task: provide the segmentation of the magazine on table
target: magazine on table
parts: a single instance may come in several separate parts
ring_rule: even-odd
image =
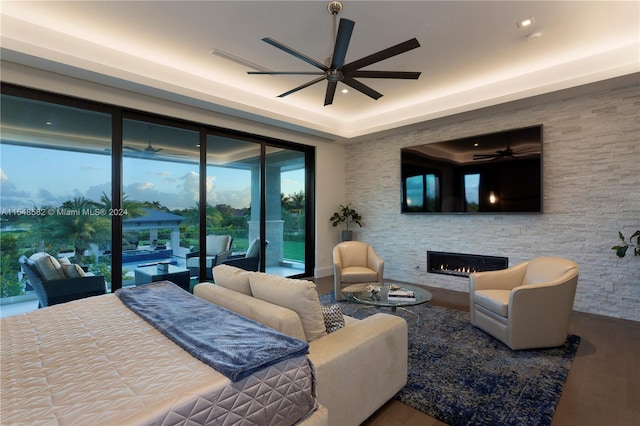
[[[416,299],[415,292],[411,291],[412,290],[398,289],[392,289],[394,290],[389,290],[388,295],[389,300],[413,301]]]

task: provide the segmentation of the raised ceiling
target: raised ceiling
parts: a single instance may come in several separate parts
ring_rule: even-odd
[[[352,89],[344,95],[340,90],[348,87],[340,83],[332,106],[323,106],[325,83],[317,84],[282,99],[276,96],[312,79],[308,76],[248,76],[246,61],[273,71],[316,71],[312,66],[261,41],[264,36],[272,38],[322,63],[331,52],[332,18],[324,1],[2,1],[2,59],[71,75],[171,99],[336,140],[354,139],[433,119],[639,72],[640,58],[640,2],[632,1],[344,1],[341,16],[356,22],[346,59],[347,63],[416,36],[422,47],[376,64],[366,69],[423,72],[419,80],[391,80],[371,79],[362,81],[385,96],[376,101]],[[241,63],[210,53],[215,49],[239,58]],[[516,23],[533,16],[535,23],[522,29]]]

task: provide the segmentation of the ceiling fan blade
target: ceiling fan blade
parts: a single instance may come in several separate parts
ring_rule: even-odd
[[[324,71],[325,71],[329,68],[321,63],[281,43],[269,37],[262,38],[262,40],[269,44],[306,62]]]
[[[326,93],[325,97],[324,106],[326,106],[332,104],[337,86],[337,82],[328,81]]]
[[[340,69],[344,64],[348,48],[355,23],[356,22],[346,19],[340,19],[340,21],[335,43],[331,64],[331,69]]]
[[[366,85],[350,77],[345,76],[342,82],[357,90],[370,97],[376,100],[383,96],[382,94],[378,92]]]
[[[412,72],[390,71],[366,71],[358,70],[350,73],[349,72],[349,76],[356,78],[379,78],[402,79],[418,79],[422,72]]]
[[[388,48],[350,63],[343,66],[343,72],[354,71],[372,64],[406,52],[413,49],[420,47],[418,39],[414,38],[404,42]]]
[[[476,154],[472,156],[474,160],[489,159],[494,159],[503,157],[502,155],[498,154]]]
[[[291,90],[286,92],[279,95],[277,96],[281,98],[289,95],[303,89],[319,82],[325,80],[325,76],[323,76],[318,78],[299,86]]]
[[[321,71],[312,71],[308,72],[302,71],[278,72],[266,71],[250,71],[246,73],[252,75],[324,75],[325,73]]]

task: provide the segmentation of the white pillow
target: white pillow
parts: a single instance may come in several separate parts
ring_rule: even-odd
[[[259,255],[260,247],[260,242],[259,238],[255,238],[251,243],[246,252],[245,257],[248,258],[252,257],[256,257]]]
[[[299,316],[308,342],[316,340],[326,335],[326,329],[322,312],[315,284],[311,281],[285,278],[274,275],[262,273],[255,273],[250,276],[250,286],[254,297],[295,311]]]
[[[61,264],[61,268],[66,278],[75,278],[84,277],[86,274],[82,268],[79,265],[75,264]]]
[[[30,258],[35,264],[43,278],[47,281],[65,278],[65,276],[62,270],[59,262],[52,256],[43,252],[33,254]]]
[[[252,293],[249,279],[253,272],[247,271],[230,265],[220,264],[212,268],[213,277],[215,284],[247,295],[252,296]]]
[[[85,272],[80,266],[76,264],[72,264],[68,258],[61,258],[57,259],[60,264],[62,272],[66,278],[77,278],[86,276]]]
[[[228,240],[230,239],[228,235],[207,235],[206,238],[206,256],[214,256],[222,252],[229,250],[230,241]]]

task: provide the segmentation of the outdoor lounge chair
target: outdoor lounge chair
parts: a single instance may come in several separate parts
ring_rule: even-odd
[[[28,258],[23,255],[19,260],[26,275],[38,298],[40,308],[58,304],[88,297],[106,294],[106,285],[104,277],[87,273],[78,265],[72,264],[66,259],[59,261],[47,253],[37,253]]]
[[[261,258],[260,242],[260,238],[255,238],[248,247],[246,253],[237,255],[230,256],[226,259],[220,263],[240,268],[249,271],[259,271]],[[265,246],[270,243],[266,240]]]
[[[206,238],[206,266],[207,274],[206,279],[212,280],[213,278],[211,270],[213,266],[220,264],[224,260],[231,254],[231,247],[233,239],[230,235],[208,235]],[[186,266],[190,271],[191,276],[199,276],[200,251],[186,253]]]

